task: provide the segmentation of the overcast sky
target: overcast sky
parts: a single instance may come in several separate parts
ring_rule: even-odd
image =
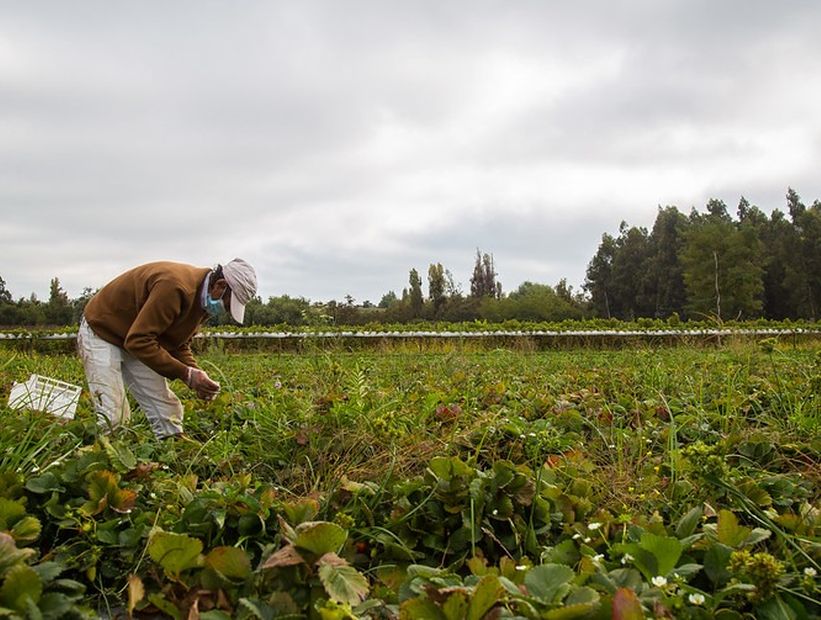
[[[468,291],[476,248],[494,255],[499,278],[508,292],[526,280],[554,284],[563,277],[578,287],[604,232],[616,233],[620,221],[651,227],[659,205],[702,209],[710,197],[724,199],[733,213],[741,194],[767,212],[784,206],[787,187],[793,187],[809,205],[821,192],[821,2],[784,0],[582,2],[450,0],[296,1],[0,1],[0,275],[13,295],[47,298],[49,281],[56,275],[72,298],[139,263],[167,258],[206,266],[241,255],[257,267],[262,298],[284,294],[319,300],[353,298],[377,302],[388,289],[401,293],[413,266],[425,277],[429,263],[441,262]]]

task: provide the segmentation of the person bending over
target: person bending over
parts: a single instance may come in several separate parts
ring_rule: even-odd
[[[183,406],[168,385],[168,380],[179,379],[195,391],[201,399],[214,399],[221,386],[199,368],[190,348],[191,340],[206,318],[228,311],[235,321],[243,324],[245,305],[256,295],[257,279],[253,266],[238,258],[213,269],[166,261],[148,263],[125,272],[101,288],[86,305],[78,334],[78,348],[99,422],[110,430],[130,420],[130,409],[126,393],[127,388],[146,415],[154,433],[160,439],[183,435]]]

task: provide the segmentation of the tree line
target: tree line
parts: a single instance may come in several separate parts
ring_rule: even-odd
[[[597,250],[588,265],[582,290],[574,291],[564,278],[554,285],[526,281],[506,295],[499,279],[493,255],[477,249],[468,292],[440,262],[429,264],[425,280],[416,268],[410,269],[407,284],[399,294],[392,290],[383,295],[379,303],[359,302],[349,295],[343,299],[315,303],[303,297],[282,296],[251,300],[246,309],[246,324],[296,326],[330,324],[403,323],[415,321],[560,321],[568,319],[600,318],[635,319],[676,317],[685,320],[804,319],[816,321],[821,311],[821,200],[807,207],[792,187],[786,192],[786,214],[777,208],[768,216],[742,196],[733,217],[722,200],[710,199],[704,212],[681,213],[676,206],[659,207],[652,230],[621,223],[618,235],[603,234]],[[0,326],[77,325],[85,304],[95,292],[87,288],[77,299],[70,299],[56,278],[51,279],[49,300],[41,303],[35,295],[15,301],[0,276]]]
[[[708,200],[704,214],[693,209],[687,217],[674,207],[659,208],[652,231],[622,223],[617,237],[605,234],[587,270],[585,288],[589,296],[590,310],[594,316],[633,319],[640,317],[662,318],[677,314],[684,318],[731,320],[759,318],[817,320],[821,309],[821,202],[817,200],[808,208],[791,187],[786,196],[788,215],[776,208],[769,217],[742,196],[733,218],[723,200]]]
[[[29,297],[14,301],[10,291],[6,287],[4,279],[0,276],[0,326],[62,326],[79,324],[85,305],[95,291],[87,287],[79,297],[71,299],[62,287],[58,278],[53,278],[50,283],[50,292],[48,302],[40,301],[33,292]]]

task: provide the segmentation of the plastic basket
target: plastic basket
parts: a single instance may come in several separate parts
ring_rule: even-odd
[[[54,379],[33,374],[25,383],[13,383],[9,396],[8,404],[10,408],[15,409],[27,408],[44,412],[67,419],[73,420],[81,391],[81,387]]]

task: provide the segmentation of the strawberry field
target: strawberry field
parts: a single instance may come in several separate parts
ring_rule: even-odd
[[[498,618],[810,618],[819,616],[821,396],[821,343],[737,340],[716,346],[626,347],[615,350],[522,351],[447,343],[429,347],[397,344],[372,352],[306,346],[299,353],[231,352],[210,341],[198,359],[224,389],[215,402],[198,401],[183,385],[173,385],[185,403],[187,440],[156,441],[139,411],[129,427],[98,435],[87,393],[82,394],[74,421],[6,407],[10,387],[36,373],[83,385],[81,362],[72,354],[0,349],[0,618],[142,617],[149,618],[493,619]]]

